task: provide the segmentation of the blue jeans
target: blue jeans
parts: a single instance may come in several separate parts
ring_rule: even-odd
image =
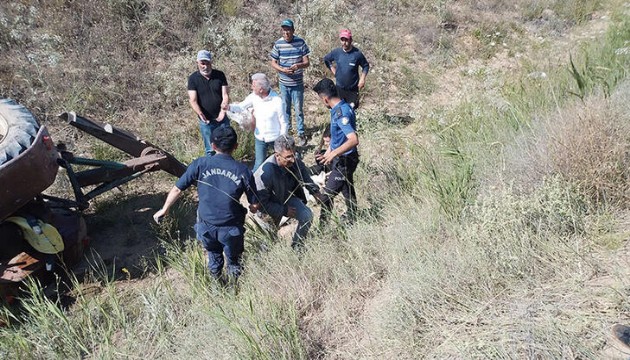
[[[273,141],[267,142],[257,139],[255,139],[255,163],[252,171],[255,172],[259,166],[263,163],[268,156],[268,150],[273,149],[274,143]]]
[[[288,124],[288,130],[291,130],[291,106],[293,103],[295,113],[298,135],[303,135],[305,130],[304,125],[303,105],[304,91],[304,85],[290,86],[286,86],[281,83],[279,85],[284,107],[285,118]]]
[[[311,226],[313,218],[313,214],[310,208],[307,207],[299,198],[292,196],[286,203],[288,206],[296,208],[296,215],[295,217],[298,222],[297,228],[295,233],[292,239],[292,247],[295,248],[302,245],[303,241],[306,237]],[[274,219],[276,225],[280,224],[281,218],[277,218],[279,219]]]
[[[205,153],[207,155],[214,155],[211,144],[212,132],[216,129],[222,126],[230,126],[230,119],[226,116],[223,121],[219,122],[211,122],[210,124],[206,124],[205,122],[200,119],[198,120],[199,124],[200,133],[204,143]]]
[[[209,270],[213,277],[217,278],[221,278],[224,265],[224,253],[227,260],[227,275],[231,277],[238,277],[242,271],[241,260],[244,249],[244,235],[245,229],[241,226],[216,226],[200,221],[195,226],[197,238],[208,252]]]

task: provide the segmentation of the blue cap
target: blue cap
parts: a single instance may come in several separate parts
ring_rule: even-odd
[[[288,19],[283,20],[281,24],[281,27],[287,27],[294,28],[294,24],[292,20],[287,18]]]
[[[206,50],[200,50],[197,55],[197,61],[204,61],[202,60],[208,61],[212,61],[212,56],[210,52]]]

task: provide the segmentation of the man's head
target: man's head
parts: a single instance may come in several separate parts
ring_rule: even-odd
[[[212,146],[214,150],[220,153],[225,153],[230,154],[236,149],[237,145],[237,135],[234,129],[230,126],[222,126],[212,131]]]
[[[348,29],[342,29],[339,34],[339,37],[341,44],[342,49],[346,52],[351,50],[352,48],[352,34],[350,30]]]
[[[282,167],[288,167],[292,166],[295,162],[295,142],[292,136],[282,135],[274,141],[274,146],[275,156],[277,164]]]
[[[336,86],[332,80],[328,78],[324,78],[317,83],[313,88],[313,89],[318,95],[322,101],[328,108],[332,108],[339,100],[338,94]]]
[[[209,51],[205,50],[200,50],[197,55],[197,62],[198,68],[201,74],[205,76],[209,76],[212,70],[212,55]]]
[[[252,82],[252,90],[254,93],[262,98],[266,97],[269,93],[271,88],[270,83],[268,79],[265,74],[261,73],[257,73],[251,76]]]
[[[294,31],[294,24],[292,20],[290,19],[286,19],[281,22],[282,35],[284,40],[290,43],[293,39]]]

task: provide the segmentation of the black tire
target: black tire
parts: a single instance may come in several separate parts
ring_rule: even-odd
[[[34,117],[28,110],[11,99],[0,99],[0,166],[16,157],[31,146],[39,129],[39,125]]]

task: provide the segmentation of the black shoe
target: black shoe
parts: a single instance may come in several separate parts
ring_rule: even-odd
[[[630,348],[630,327],[628,326],[623,325],[619,324],[615,324],[612,328],[612,330],[613,336],[626,346]]]
[[[306,145],[307,144],[307,140],[305,136],[303,134],[299,134],[297,140],[296,145],[300,147],[302,147]]]
[[[348,214],[347,212],[343,214],[342,214],[340,218],[341,223],[344,225],[349,225],[347,226],[354,224],[356,219],[354,215]]]

